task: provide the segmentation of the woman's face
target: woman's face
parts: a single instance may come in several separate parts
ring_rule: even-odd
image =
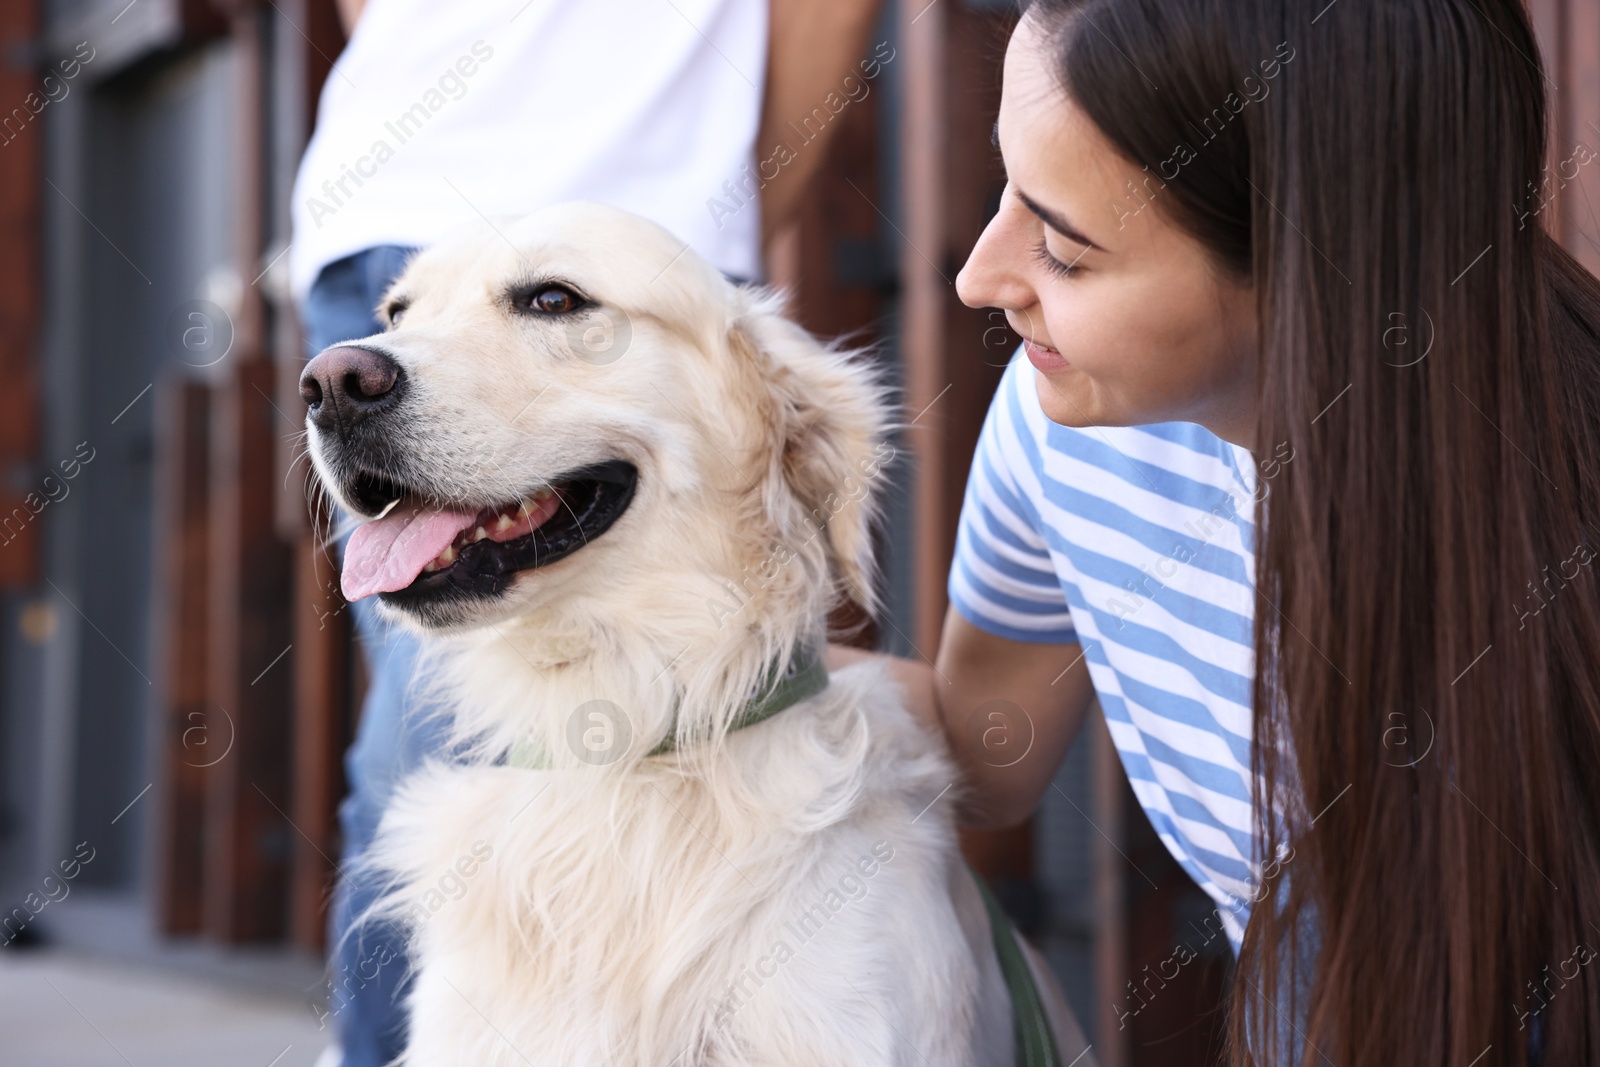
[[[1120,157],[1095,126],[1058,88],[1037,18],[1023,17],[1008,46],[996,136],[1009,179],[997,213],[980,237],[956,282],[959,297],[969,306],[1002,308],[1036,368],[1040,404],[1049,419],[1068,426],[1129,425],[1170,421],[1196,422],[1235,444],[1254,447],[1256,317],[1254,288],[1223,279],[1199,243],[1167,220],[1161,209],[1161,179]]]

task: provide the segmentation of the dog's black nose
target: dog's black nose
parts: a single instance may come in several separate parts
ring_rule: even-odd
[[[376,349],[350,345],[341,345],[324,350],[307,364],[300,380],[300,395],[309,408],[312,420],[319,428],[339,426],[347,429],[356,423],[389,407],[398,399],[404,375],[401,366],[388,355]]]

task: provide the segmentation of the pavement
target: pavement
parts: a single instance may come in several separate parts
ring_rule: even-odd
[[[305,998],[248,988],[245,984],[163,968],[95,958],[67,949],[0,952],[0,1067],[329,1067],[328,1060],[318,1064],[330,1038]]]

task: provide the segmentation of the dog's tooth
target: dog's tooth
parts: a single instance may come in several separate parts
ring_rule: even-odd
[[[488,536],[486,529],[480,525],[475,529],[472,539],[473,543],[486,539]]]
[[[552,489],[548,487],[544,487],[537,490],[533,493],[532,498],[535,503],[542,503],[551,498],[554,494]]]
[[[422,573],[432,573],[438,571],[438,566],[436,561],[430,560],[422,569]]]
[[[456,551],[454,545],[446,547],[437,558],[437,562],[441,565],[447,566],[455,561],[456,555]]]
[[[507,514],[501,514],[496,521],[496,532],[503,532],[515,525],[515,520]]]

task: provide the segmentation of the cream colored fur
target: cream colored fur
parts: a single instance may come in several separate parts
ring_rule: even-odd
[[[632,506],[611,529],[567,559],[521,574],[500,602],[430,633],[428,663],[471,764],[429,763],[399,788],[370,859],[394,885],[377,911],[410,923],[417,971],[405,1067],[814,1065],[1011,1066],[1012,1018],[981,903],[958,855],[950,814],[956,774],[943,745],[913,721],[891,676],[874,664],[836,672],[826,692],[746,730],[726,730],[769,661],[801,642],[822,642],[827,612],[843,592],[871,605],[873,504],[891,458],[886,394],[860,354],[829,349],[781,317],[773,294],[733,286],[659,227],[612,209],[579,203],[476,232],[422,254],[394,287],[410,304],[397,329],[370,339],[404,366],[410,389],[392,437],[392,475],[436,498],[475,506],[517,498],[582,464],[625,457],[641,472]],[[500,296],[512,280],[562,278],[599,305],[577,328],[510,315]],[[312,434],[312,454],[326,484],[338,485],[339,447]],[[519,739],[536,745],[549,769],[493,764]],[[646,755],[676,724],[682,746],[671,756]]]

